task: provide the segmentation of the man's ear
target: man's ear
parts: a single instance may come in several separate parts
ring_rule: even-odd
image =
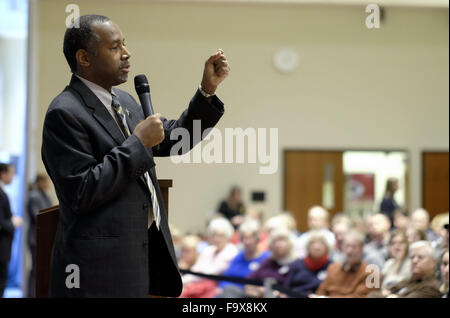
[[[89,53],[86,50],[82,49],[78,49],[76,53],[76,59],[79,66],[84,67],[89,67],[90,65],[90,57]]]

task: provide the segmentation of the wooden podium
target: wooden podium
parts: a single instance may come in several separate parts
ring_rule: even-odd
[[[40,211],[37,216],[37,231],[36,233],[37,237],[36,260],[36,298],[48,298],[50,273],[50,266],[52,250],[59,219],[59,206],[54,206]],[[168,215],[169,203],[169,190],[172,186],[172,180],[163,179],[158,181],[161,191],[164,203],[165,209]]]

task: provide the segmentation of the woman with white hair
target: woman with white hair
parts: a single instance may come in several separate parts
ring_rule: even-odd
[[[260,266],[257,270],[248,275],[247,278],[253,280],[258,280],[262,282],[267,278],[273,278],[279,284],[283,284],[289,272],[291,263],[295,260],[295,256],[292,239],[291,232],[283,227],[281,228],[272,230],[269,239],[269,246],[271,254]],[[264,293],[264,288],[259,286],[249,285],[245,285],[245,291],[248,297],[263,297]]]
[[[216,275],[222,274],[228,267],[231,261],[236,255],[238,251],[234,245],[229,242],[234,233],[234,229],[231,223],[226,218],[217,218],[210,221],[208,228],[207,233],[211,240],[211,245],[204,248],[198,258],[197,262],[192,266],[191,271],[205,274]],[[183,283],[183,291],[180,297],[189,298],[207,298],[215,296],[217,283],[213,281],[204,279],[191,274],[187,274],[182,277]]]
[[[326,239],[320,232],[316,233],[311,231],[310,237],[306,245],[307,255],[305,258],[294,261],[291,265],[290,272],[284,284],[284,286],[298,293],[302,293],[306,296],[315,292],[327,275],[327,269],[331,262],[329,258],[329,252],[330,248]]]

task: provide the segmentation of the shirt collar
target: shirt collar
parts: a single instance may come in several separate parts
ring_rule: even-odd
[[[109,91],[99,85],[88,80],[82,77],[77,74],[75,74],[99,99],[107,108],[111,107],[112,101],[112,95],[116,96],[116,95],[113,90]]]
[[[342,270],[345,272],[356,272],[356,271],[361,264],[361,262],[359,262],[355,264],[354,264],[349,268],[347,269],[348,264],[345,260],[345,262],[343,262],[342,266]]]
[[[5,185],[1,180],[0,182],[0,187],[3,191],[5,189]]]

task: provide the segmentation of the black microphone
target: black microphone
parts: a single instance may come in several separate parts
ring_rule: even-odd
[[[143,74],[135,76],[134,80],[135,88],[137,93],[143,110],[144,116],[146,118],[154,114],[154,111],[152,105],[150,93],[150,87],[148,83],[148,81],[145,75]]]
[[[146,118],[154,114],[154,112],[151,100],[150,91],[150,87],[148,83],[148,81],[145,75],[144,74],[140,74],[140,75],[135,76],[134,81],[135,85],[135,89],[137,93],[143,110],[144,116]],[[157,151],[159,151],[160,145],[158,144],[159,145],[155,146]]]

